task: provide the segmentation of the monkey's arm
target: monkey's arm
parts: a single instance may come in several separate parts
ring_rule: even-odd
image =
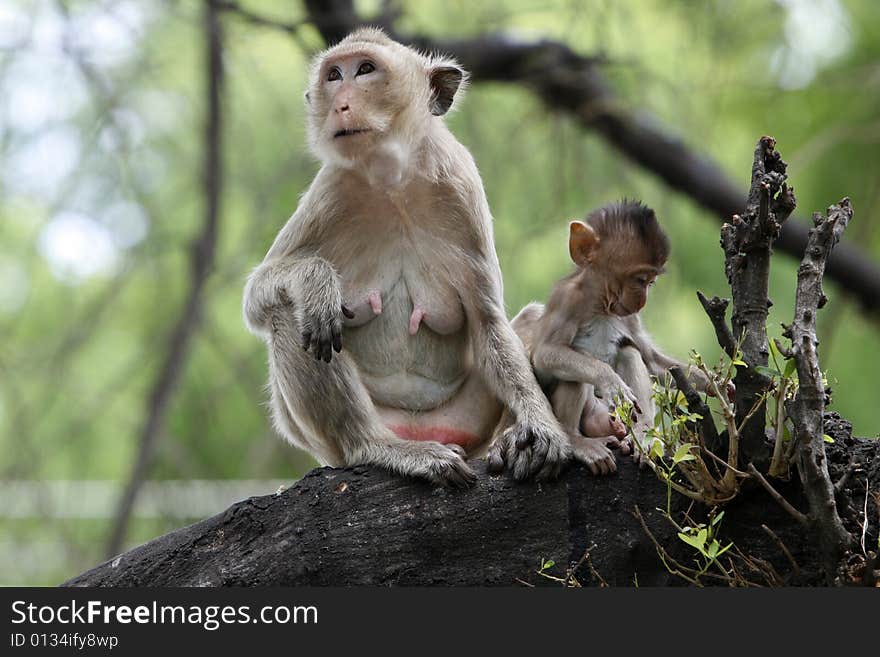
[[[343,306],[339,275],[331,263],[317,255],[315,249],[309,247],[310,238],[322,210],[308,191],[293,216],[280,232],[263,262],[248,277],[243,296],[243,316],[249,330],[265,338],[271,333],[273,316],[279,312],[294,314],[303,348],[311,349],[314,356],[329,363],[333,351],[341,351],[342,314],[349,314]]]
[[[297,312],[301,311],[314,315],[328,314],[331,310],[338,314],[342,304],[338,275],[332,265],[322,258],[303,250],[298,250],[286,256],[267,259],[252,272],[246,283],[243,299],[243,316],[248,327],[253,333],[264,334],[270,330],[271,317],[274,312],[283,308]]]
[[[594,385],[595,395],[611,401],[618,393],[632,403],[638,405],[635,394],[611,366],[599,360],[590,354],[576,350],[571,346],[579,328],[579,322],[567,312],[564,306],[551,303],[541,319],[536,335],[532,353],[532,363],[539,376],[564,381],[586,383]]]
[[[679,367],[686,373],[689,381],[700,392],[709,392],[709,379],[698,369],[664,354],[657,348],[644,328],[640,316],[636,315],[627,319],[633,338],[651,375],[661,380],[666,377],[671,367]]]

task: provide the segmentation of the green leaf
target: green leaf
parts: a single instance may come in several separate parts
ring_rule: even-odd
[[[708,530],[704,527],[699,530],[697,537],[701,546],[705,545],[708,534]]]
[[[548,560],[546,561],[542,560],[541,569],[541,570],[545,570],[551,568],[555,566],[555,561],[553,560]]]
[[[831,443],[833,444],[835,442],[833,438],[827,434],[823,434],[823,441],[827,443]]]
[[[692,536],[682,533],[678,533],[678,536],[682,541],[698,550],[702,551],[703,543],[696,537]]]
[[[713,526],[717,526],[721,521],[723,518],[725,512],[723,511],[722,511],[716,515],[712,520],[711,523]]]
[[[763,375],[771,378],[780,376],[781,374],[777,369],[759,365],[754,368],[757,372]]]
[[[736,359],[731,361],[733,365],[743,367],[747,367],[746,363],[740,359]]]
[[[690,449],[694,446],[686,443],[679,446],[675,452],[673,456],[673,463],[677,464],[681,462],[695,460],[696,457],[690,453]]]
[[[664,453],[664,449],[662,444],[660,440],[655,440],[653,443],[649,452],[649,456],[653,458],[662,458]]]
[[[795,360],[792,358],[787,361],[783,376],[787,378],[792,376],[796,369],[796,365]]]

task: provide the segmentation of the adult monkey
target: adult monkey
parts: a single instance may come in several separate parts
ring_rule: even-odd
[[[309,145],[323,165],[261,264],[251,273],[244,292],[243,313],[249,329],[266,339],[269,355],[272,416],[280,433],[327,465],[341,466],[368,463],[449,486],[466,486],[476,479],[464,458],[485,454],[503,407],[509,409],[516,421],[499,436],[515,478],[555,476],[567,458],[569,443],[532,373],[527,355],[504,314],[501,274],[493,243],[492,220],[479,174],[470,153],[451,134],[442,119],[465,81],[465,72],[452,60],[424,56],[373,29],[360,29],[314,59],[307,96]]]

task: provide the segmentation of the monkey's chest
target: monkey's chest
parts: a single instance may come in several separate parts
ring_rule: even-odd
[[[602,317],[595,318],[589,323],[580,329],[573,340],[571,346],[577,351],[590,354],[594,357],[612,366],[621,345],[631,340],[629,333],[620,320],[614,317]]]
[[[447,401],[460,389],[469,371],[469,346],[462,308],[455,295],[435,286],[417,287],[405,277],[399,277],[392,284],[385,286],[371,286],[344,299],[356,316],[347,321],[343,336],[343,344],[358,364],[365,385],[377,403],[418,410],[435,408]]]

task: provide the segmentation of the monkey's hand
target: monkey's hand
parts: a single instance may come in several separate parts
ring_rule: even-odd
[[[500,472],[505,465],[512,472],[515,479],[522,481],[532,476],[541,481],[556,478],[570,457],[571,451],[568,438],[555,423],[547,424],[518,421],[505,430],[491,448],[488,456],[489,472]]]
[[[342,317],[353,318],[354,314],[342,304],[342,297],[340,287],[335,275],[330,275],[321,280],[311,280],[306,282],[300,291],[298,302],[302,346],[306,351],[310,350],[316,359],[330,363],[333,351],[340,352],[342,347]]]
[[[594,394],[609,404],[613,404],[615,399],[619,397],[632,404],[637,413],[642,412],[635,394],[632,390],[614,370],[606,364],[602,363],[603,367],[599,371],[596,380],[591,382],[594,387]]]

